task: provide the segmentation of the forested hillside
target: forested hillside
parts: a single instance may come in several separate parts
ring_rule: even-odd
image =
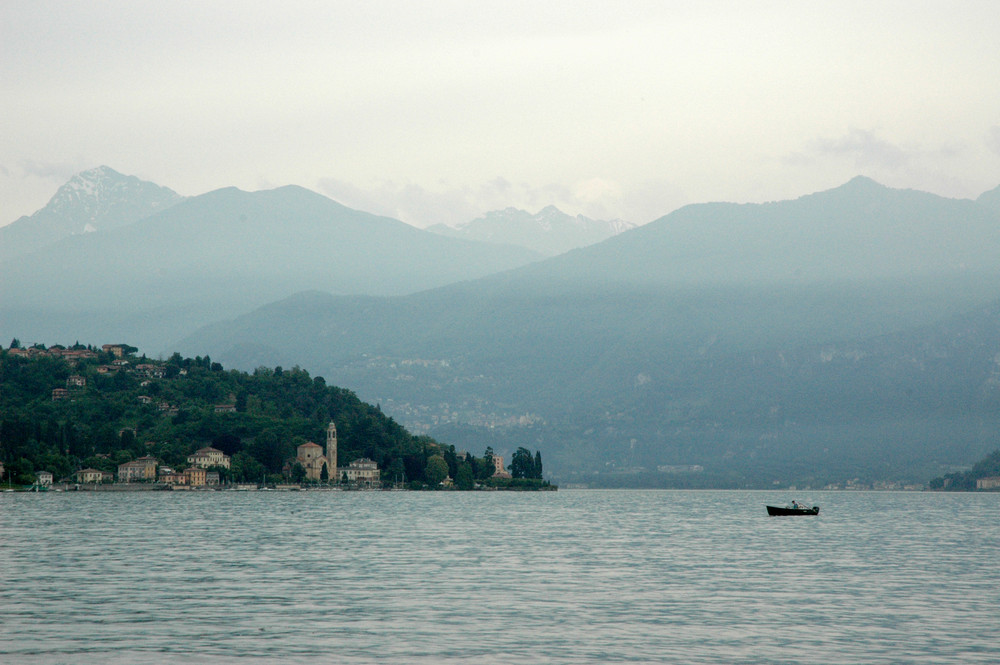
[[[341,463],[367,456],[378,463],[385,482],[420,487],[425,481],[435,486],[447,475],[459,481],[492,475],[492,461],[470,455],[459,460],[454,449],[426,437],[413,436],[377,407],[362,402],[349,390],[327,385],[322,377],[312,377],[304,369],[260,368],[251,373],[226,370],[208,357],[182,358],[178,353],[163,362],[134,355],[135,349],[121,344],[121,354],[81,346],[21,349],[15,339],[11,349],[0,351],[0,458],[6,469],[5,481],[30,485],[36,471],[47,470],[59,480],[84,467],[114,472],[117,465],[145,455],[153,455],[164,464],[181,468],[194,450],[210,445],[232,457],[232,466],[223,479],[235,482],[279,481],[298,445],[307,441],[324,442],[326,426],[332,419],[337,427]]]
[[[929,487],[934,490],[959,491],[970,491],[978,489],[987,489],[996,491],[1000,486],[987,481],[984,486],[980,486],[980,481],[987,479],[995,480],[1000,474],[1000,450],[996,450],[978,462],[968,471],[952,473],[934,479],[929,483]]]

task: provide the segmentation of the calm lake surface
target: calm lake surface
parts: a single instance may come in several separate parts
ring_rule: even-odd
[[[268,492],[0,494],[0,663],[672,663],[1000,663],[1000,494],[653,491],[561,491],[553,493]],[[820,517],[767,517],[764,506],[796,498],[822,507]]]

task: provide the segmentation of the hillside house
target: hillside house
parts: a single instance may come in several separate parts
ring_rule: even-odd
[[[101,346],[103,351],[111,353],[115,358],[121,358],[127,354],[127,346],[123,344],[105,344]]]
[[[158,378],[156,379],[164,378],[165,374],[165,368],[161,366],[148,363],[143,363],[135,366],[134,372],[138,375],[150,378]]]

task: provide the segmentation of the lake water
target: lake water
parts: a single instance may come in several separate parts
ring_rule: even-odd
[[[547,493],[272,492],[0,494],[0,662],[23,665],[65,663],[811,663],[1000,663],[1000,494],[691,492],[675,491],[561,491]],[[764,506],[794,498],[822,505],[820,517],[767,517]]]

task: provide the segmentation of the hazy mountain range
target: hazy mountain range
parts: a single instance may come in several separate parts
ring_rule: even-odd
[[[479,218],[454,226],[439,224],[429,226],[427,230],[452,237],[487,242],[522,246],[546,256],[555,256],[573,249],[597,243],[619,233],[634,228],[635,224],[619,220],[594,220],[581,215],[571,216],[551,205],[534,214],[513,207],[490,212]]]
[[[125,225],[111,224],[98,214],[93,225],[109,230],[79,235],[68,233],[41,248],[12,246],[13,257],[0,264],[4,278],[0,284],[4,313],[0,336],[19,336],[24,342],[115,337],[132,340],[145,350],[158,351],[200,326],[308,288],[340,294],[403,294],[497,272],[541,258],[525,248],[472,242],[440,236],[391,219],[349,209],[325,197],[294,185],[250,194],[231,187],[191,197]],[[105,187],[92,187],[95,194],[115,190],[123,177],[102,168]],[[136,197],[130,200],[134,209],[152,211],[154,204]],[[76,206],[89,211],[99,207],[95,201],[78,196]],[[61,205],[65,187],[46,208]]]
[[[228,366],[297,365],[353,390],[409,427],[468,449],[541,449],[556,480],[606,484],[719,485],[844,482],[850,478],[920,481],[975,461],[996,447],[1000,413],[1000,241],[999,187],[976,201],[948,199],[857,178],[835,189],[773,204],[694,204],[596,243],[543,260],[525,248],[450,238],[347,208],[297,186],[250,194],[229,188],[189,199],[116,230],[73,236],[3,264],[1,336],[30,341],[127,341],[150,353],[208,354]]]

